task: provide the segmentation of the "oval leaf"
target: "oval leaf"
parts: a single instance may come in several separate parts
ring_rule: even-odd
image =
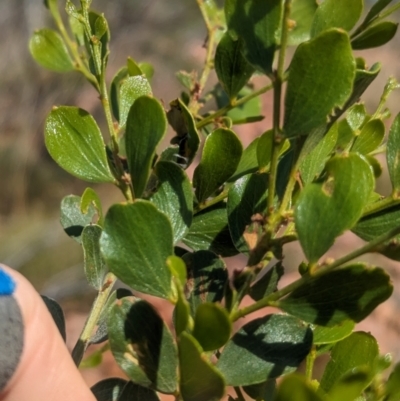
[[[115,181],[109,168],[104,144],[100,130],[92,116],[84,110],[75,107],[63,106],[53,109],[47,118],[45,124],[45,141],[46,147],[53,159],[64,169],[71,174],[83,180],[98,183],[109,182],[111,183]]]
[[[279,387],[274,401],[323,401],[323,398],[316,393],[315,390],[310,383],[310,381],[303,376],[297,375],[291,375],[281,381],[282,382]]]
[[[154,171],[159,181],[157,192],[151,197],[151,201],[156,205],[158,209],[168,216],[171,222],[174,234],[174,243],[177,243],[188,231],[192,223],[193,207],[193,196],[192,187],[188,177],[181,167],[171,162],[161,161],[157,163]]]
[[[333,157],[326,165],[327,176],[324,183],[312,183],[307,185],[301,193],[295,207],[295,223],[300,242],[307,258],[312,263],[316,262],[332,245],[335,239],[346,230],[352,228],[361,216],[363,209],[368,202],[374,186],[374,177],[368,162],[357,154],[350,154]]]
[[[353,145],[351,149],[352,152],[357,152],[366,155],[370,153],[376,149],[382,142],[384,138],[385,134],[385,127],[382,121],[378,119],[374,119],[367,122],[363,127],[359,135]]]
[[[171,225],[167,217],[156,209],[154,205],[147,201],[137,201],[133,204],[125,205],[117,204],[112,206],[106,215],[104,229],[100,242],[101,250],[110,270],[120,279],[135,290],[168,299],[172,297],[171,292],[171,274],[166,264],[167,257],[173,254],[173,237]]]
[[[241,142],[233,131],[225,129],[217,129],[208,136],[205,142],[202,158],[199,164],[194,171],[193,184],[198,201],[202,203],[211,195],[227,180],[233,175],[239,163],[243,150]]]
[[[61,36],[57,32],[50,29],[45,28],[35,32],[31,38],[29,45],[30,52],[35,60],[37,62],[42,66],[50,70],[58,72],[65,72],[72,71],[74,68],[66,46]]]
[[[400,112],[394,120],[390,129],[389,134],[387,145],[387,153],[386,153],[388,168],[389,173],[393,188],[394,193],[397,197],[400,196]]]
[[[150,173],[157,146],[165,135],[167,126],[167,122],[165,113],[161,105],[156,99],[146,96],[141,96],[135,101],[130,109],[128,116],[125,137],[127,159],[135,197],[140,199],[146,186]]]
[[[295,317],[283,315],[273,314],[256,319],[244,325],[232,338],[225,347],[217,364],[218,369],[223,373],[228,385],[237,386],[242,386],[261,383],[268,379],[277,377],[295,371],[299,365],[309,352],[312,345],[312,332],[310,328]]]
[[[225,390],[225,386],[224,379],[218,371],[207,359],[196,339],[184,331],[180,336],[179,343],[180,381],[180,388],[182,397],[186,401],[218,401],[223,397]]]
[[[317,345],[335,343],[345,338],[351,334],[355,326],[354,321],[350,320],[344,320],[341,324],[337,325],[331,327],[317,326],[313,329],[313,343]]]
[[[142,96],[146,95],[150,96],[152,93],[151,87],[148,81],[145,77],[141,75],[131,76],[123,80],[120,89],[119,103],[120,127],[124,127],[126,123],[128,116],[129,111],[135,100]]]
[[[210,351],[215,350],[223,346],[229,339],[231,333],[232,327],[228,312],[224,308],[217,304],[211,303],[204,303],[199,305],[196,311],[193,333],[192,334],[200,344],[204,351]]]
[[[238,37],[242,39],[244,44],[244,54],[248,61],[258,70],[267,74],[272,73],[272,65],[277,42],[276,38],[276,34],[280,26],[282,9],[282,0],[259,1],[247,0],[227,0],[225,3],[225,14],[229,32],[235,39]]]
[[[242,54],[242,50],[243,44],[241,39],[234,41],[228,33],[225,33],[217,47],[215,57],[215,69],[220,82],[230,99],[234,98],[248,81],[254,72],[254,68],[249,64]]]
[[[318,277],[311,278],[302,286],[293,292],[286,298],[277,302],[277,306],[287,312],[308,322],[324,326],[332,326],[342,323],[348,319],[359,322],[369,315],[376,307],[391,296],[393,289],[389,276],[382,268],[369,268],[362,264],[354,264]]]
[[[295,22],[290,27],[288,44],[294,46],[292,45],[297,45],[310,39],[310,32],[315,13],[318,7],[318,5],[315,0],[297,0],[292,2],[290,16],[290,20]]]
[[[311,30],[311,36],[313,37],[330,28],[341,28],[349,32],[355,25],[361,16],[363,9],[363,0],[324,0],[319,6],[315,14],[315,15]]]
[[[359,35],[354,38],[351,43],[353,50],[359,50],[378,47],[383,45],[390,41],[395,35],[397,31],[398,24],[390,21],[385,21],[375,24],[368,28]]]
[[[291,63],[285,102],[284,132],[286,136],[290,137],[309,134],[311,130],[325,123],[328,116],[334,108],[342,106],[349,97],[352,92],[355,73],[355,64],[348,35],[341,30],[333,29],[323,33],[311,41],[301,44],[297,49]]]
[[[166,393],[172,393],[176,390],[178,361],[177,349],[172,335],[167,326],[155,310],[148,302],[131,297],[123,299],[115,304],[110,311],[107,325],[110,347],[115,359],[121,368],[134,383]]]

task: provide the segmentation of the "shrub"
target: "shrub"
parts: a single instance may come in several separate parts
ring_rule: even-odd
[[[234,389],[229,400],[245,400],[244,392],[254,400],[396,400],[400,398],[400,365],[395,366],[387,381],[382,373],[391,366],[391,358],[380,356],[376,340],[370,334],[354,330],[355,323],[360,322],[392,294],[392,284],[385,269],[353,261],[368,252],[377,252],[399,261],[400,228],[400,114],[395,117],[385,144],[385,124],[390,114],[385,105],[390,92],[399,86],[393,78],[388,79],[376,111],[369,113],[359,98],[381,71],[379,62],[368,68],[363,58],[354,56],[353,51],[385,45],[395,34],[398,25],[385,19],[400,7],[389,0],[377,0],[362,20],[363,0],[325,0],[319,5],[313,0],[226,0],[223,9],[212,0],[197,0],[207,28],[206,59],[200,74],[179,72],[178,77],[185,88],[180,97],[170,102],[167,113],[163,104],[153,96],[151,87],[152,67],[129,58],[108,85],[106,78],[110,33],[105,16],[90,9],[91,1],[81,0],[79,6],[67,0],[68,28],[64,24],[56,0],[45,1],[58,29],[36,30],[30,42],[30,51],[40,65],[61,73],[79,71],[99,94],[109,130],[104,136],[93,117],[83,109],[67,106],[54,107],[45,123],[45,144],[52,158],[69,173],[91,183],[105,183],[117,186],[126,200],[111,206],[104,216],[99,195],[90,187],[81,196],[69,195],[61,202],[61,222],[66,233],[82,245],[87,281],[99,292],[72,355],[78,366],[89,345],[109,341],[90,358],[92,362],[109,348],[130,381],[110,378],[92,387],[98,400],[158,400],[157,392],[175,395],[176,400],[193,401],[220,400],[230,385]],[[258,96],[273,90],[272,126],[244,149],[232,126],[261,120]],[[278,290],[278,282],[284,274],[284,244],[299,241],[307,259],[299,266],[300,278]],[[336,260],[323,257],[338,236],[349,229],[367,242],[364,246]],[[172,331],[149,302],[141,298],[140,293],[162,298],[175,305]],[[375,192],[375,180],[383,171],[375,156],[385,153],[393,190],[387,198]],[[234,333],[231,326],[242,318],[271,305],[282,311],[254,319]],[[328,352],[331,357],[319,382],[312,378],[315,357]],[[247,257],[247,263],[229,274],[224,258],[241,253]],[[264,75],[270,83],[257,90],[248,82],[255,73]],[[159,147],[170,125],[174,133],[170,146],[160,152]],[[220,82],[210,91],[204,90],[213,67]],[[117,278],[133,290],[112,290]],[[60,319],[58,307],[52,300],[46,300],[52,313]],[[306,358],[305,375],[292,374]],[[286,70],[286,54],[289,47],[296,49]],[[197,164],[191,181],[186,172],[191,163]],[[246,307],[241,302],[247,294],[254,302]],[[216,111],[204,111],[211,101],[216,103]],[[278,387],[275,379],[286,376]]]

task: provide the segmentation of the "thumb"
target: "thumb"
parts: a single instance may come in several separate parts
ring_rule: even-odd
[[[28,281],[18,273],[1,264],[0,269],[0,401],[40,401],[47,400],[70,401],[95,401],[95,398],[83,380],[79,372],[75,366],[58,330],[41,298]]]

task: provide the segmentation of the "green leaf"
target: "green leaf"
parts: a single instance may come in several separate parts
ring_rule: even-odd
[[[274,140],[274,135],[273,130],[268,130],[260,136],[257,148],[257,155],[258,165],[260,170],[265,171],[269,165],[272,157],[272,153]]]
[[[320,389],[328,393],[338,381],[347,373],[356,368],[363,367],[370,367],[379,354],[378,344],[373,336],[364,332],[354,332],[353,334],[336,344],[332,349],[331,354],[331,358],[326,367],[320,383]]]
[[[323,398],[318,395],[307,379],[303,376],[293,374],[283,379],[279,387],[274,401],[323,401]]]
[[[224,295],[224,289],[228,280],[228,273],[224,261],[214,253],[209,251],[199,251],[192,253],[186,253],[182,257],[187,267],[187,271],[188,277],[185,291],[191,310],[191,314],[194,315],[199,306],[205,302],[220,302]]]
[[[126,380],[118,378],[111,378],[105,379],[100,381],[93,386],[90,389],[94,395],[97,401],[120,401],[120,396],[124,388],[128,382]]]
[[[352,152],[357,152],[366,155],[374,150],[379,147],[383,140],[385,135],[385,127],[381,119],[374,119],[368,121],[362,128],[360,133],[356,139],[351,149]]]
[[[130,77],[138,76],[142,76],[143,74],[142,70],[141,70],[139,65],[137,64],[135,60],[130,57],[128,57],[127,61],[127,65],[128,73]]]
[[[318,144],[303,160],[300,165],[300,172],[303,183],[307,184],[313,181],[318,177],[324,168],[327,161],[330,155],[336,146],[338,134],[338,124],[334,123],[328,132]]]
[[[62,338],[63,338],[64,342],[66,341],[66,330],[65,319],[63,311],[60,305],[53,299],[43,295],[41,295],[41,297],[53,319],[53,320],[57,327]]]
[[[199,344],[194,337],[184,331],[179,338],[180,383],[180,390],[182,397],[185,401],[218,401],[223,397],[225,390],[225,386],[224,379],[215,367],[208,361]]]
[[[400,195],[400,112],[394,120],[390,129],[389,134],[387,145],[387,150],[386,154],[388,169],[393,188],[393,192],[396,196]]]
[[[310,32],[315,13],[318,7],[316,0],[294,0],[292,4],[290,15],[291,26],[290,27],[288,43],[290,45],[297,45],[310,39]]]
[[[155,165],[155,173],[159,181],[157,191],[150,199],[157,207],[161,211],[169,218],[172,225],[174,236],[174,243],[176,243],[184,237],[189,230],[192,222],[193,208],[193,194],[191,184],[185,172],[179,166],[172,162],[160,161]]]
[[[254,68],[249,64],[242,54],[243,44],[241,39],[234,41],[228,33],[225,33],[217,47],[215,57],[215,69],[220,82],[230,99],[234,99],[239,92],[251,77],[254,72]]]
[[[156,99],[146,96],[142,96],[135,100],[135,101],[130,109],[127,120],[125,138],[128,163],[135,197],[140,198],[146,186],[150,173],[157,146],[165,135],[167,126],[167,122],[164,110],[160,103]]]
[[[285,103],[284,132],[287,137],[306,135],[311,131],[327,121],[327,117],[335,107],[341,107],[352,93],[355,70],[355,64],[348,35],[341,30],[333,29],[321,34],[314,39],[299,46],[294,55],[290,67]]]
[[[228,313],[225,308],[217,304],[205,302],[197,307],[194,323],[193,335],[199,343],[204,351],[210,351],[215,350],[223,346],[229,340],[232,329],[232,324]]]
[[[314,37],[322,32],[331,28],[341,28],[347,31],[350,31],[358,21],[361,16],[363,9],[363,0],[324,0],[319,6],[315,14],[315,15],[311,30],[311,36]]]
[[[120,92],[121,82],[129,76],[127,67],[123,67],[119,69],[112,79],[110,87],[110,102],[112,111],[115,118],[120,122]]]
[[[224,183],[234,174],[239,163],[243,150],[242,145],[238,137],[233,131],[221,128],[214,131],[207,137],[204,146],[201,161],[194,171],[193,180],[193,184],[198,201],[202,203],[210,196]]]
[[[398,24],[390,21],[383,21],[372,26],[368,28],[352,40],[351,45],[354,50],[359,50],[378,47],[383,45],[390,41],[395,35],[397,30]]]
[[[243,152],[239,163],[235,172],[232,177],[227,181],[232,182],[237,180],[243,176],[251,173],[255,173],[258,169],[258,158],[257,156],[259,137],[257,137],[245,148]]]
[[[96,213],[96,211],[93,205],[89,205],[86,213],[82,213],[80,205],[81,205],[81,197],[73,195],[70,195],[63,198],[61,202],[61,210],[60,221],[63,228],[67,235],[74,239],[79,243],[81,243],[81,237],[84,227],[92,223],[92,221]]]
[[[47,69],[58,72],[67,72],[72,71],[74,67],[66,46],[61,36],[57,32],[50,29],[45,28],[34,32],[34,33],[29,42],[29,48],[32,55],[36,62]]]
[[[354,321],[350,320],[346,320],[341,323],[337,325],[331,327],[317,326],[313,329],[313,343],[317,345],[335,343],[345,338],[351,334],[355,326]]]
[[[266,74],[272,73],[272,65],[277,42],[276,35],[281,23],[282,4],[281,0],[260,1],[246,0],[227,0],[225,3],[225,14],[229,32],[234,39],[241,38],[244,44],[244,54],[248,61],[258,70]]]
[[[124,127],[127,121],[129,111],[134,102],[140,97],[145,95],[150,96],[152,95],[151,87],[147,79],[144,76],[138,75],[136,76],[130,76],[123,80],[120,86],[120,94],[119,99],[120,111],[120,120],[119,118],[120,127]]]
[[[214,206],[207,208],[201,212],[196,214],[193,219],[192,224],[188,233],[182,240],[185,244],[195,251],[202,250],[209,250],[224,257],[236,255],[238,252],[232,242],[231,236],[229,231],[227,215],[226,205],[223,201]]]
[[[324,326],[334,326],[343,322],[348,319],[359,322],[369,315],[376,307],[391,296],[393,289],[389,276],[382,268],[370,267],[360,263],[347,266],[339,270],[332,271],[320,276],[308,279],[301,287],[294,291],[286,298],[277,302],[277,307],[308,322]]]
[[[322,183],[313,183],[306,185],[300,195],[295,207],[295,223],[300,242],[307,258],[312,263],[316,262],[332,245],[335,239],[346,230],[352,228],[362,215],[362,211],[368,202],[374,186],[374,178],[368,162],[357,154],[352,153],[334,156],[326,165],[326,180]]]
[[[102,228],[97,225],[88,225],[83,230],[81,239],[83,248],[84,260],[84,270],[88,283],[97,290],[101,290],[105,276],[107,272],[107,267],[102,256],[101,257],[99,240],[102,233]]]
[[[99,197],[97,193],[91,188],[86,188],[81,198],[80,205],[81,212],[84,213],[84,214],[88,212],[90,205],[93,205],[96,211],[97,215],[97,220],[98,225],[102,227],[104,222],[103,219],[103,215],[101,202]]]
[[[196,124],[194,118],[186,106],[180,98],[170,103],[171,108],[167,114],[168,122],[175,131],[177,135],[176,139],[171,140],[171,142],[179,144],[179,155],[185,159],[186,168],[191,164],[198,151],[200,144],[200,139],[196,128]]]
[[[312,333],[310,328],[299,320],[292,316],[273,314],[256,319],[244,325],[232,338],[225,347],[217,364],[218,369],[222,372],[228,385],[237,386],[243,386],[261,383],[268,379],[274,378],[294,371],[310,351],[312,343]]]
[[[234,183],[229,190],[227,203],[228,219],[231,236],[236,248],[242,253],[248,254],[255,245],[248,242],[250,236],[257,236],[258,232],[254,232],[252,225],[252,217],[256,214],[264,215],[267,207],[267,194],[269,175],[265,173],[261,174],[253,174],[247,175],[241,178]]]
[[[348,124],[351,128],[352,130],[356,130],[360,128],[365,121],[367,114],[365,107],[366,106],[362,103],[360,104],[356,104],[354,105],[347,111],[346,116],[346,120]]]
[[[148,302],[133,297],[125,298],[114,304],[109,314],[108,323],[109,344],[114,357],[118,364],[131,380],[138,385],[151,388],[164,393],[174,393],[176,389],[178,361],[177,349],[173,337],[166,324]]]
[[[120,279],[135,290],[171,300],[171,274],[165,263],[169,255],[173,255],[173,235],[171,225],[168,218],[155,207],[151,202],[140,200],[132,204],[125,205],[116,204],[111,207],[106,215],[104,229],[100,242],[102,253],[110,270]]]
[[[45,142],[47,150],[55,161],[65,170],[71,174],[83,180],[91,182],[100,183],[106,182],[113,183],[115,180],[109,168],[104,144],[100,130],[92,116],[84,110],[75,107],[64,106],[53,109],[47,118],[45,124]]]
[[[378,16],[380,12],[394,0],[377,0],[370,9],[363,23],[367,23],[371,21],[376,17]]]
[[[249,295],[253,300],[257,301],[271,294],[277,290],[277,286],[280,279],[284,273],[284,269],[281,263],[278,262],[268,270],[269,271],[265,274],[252,285],[250,289]]]
[[[273,400],[276,390],[276,380],[274,379],[269,379],[271,380],[267,380],[263,383],[258,384],[249,386],[243,386],[243,388],[244,392],[252,398],[256,400],[258,399],[265,400]]]
[[[394,366],[393,370],[388,379],[386,385],[386,396],[385,401],[397,401],[400,397],[400,363],[399,363]]]
[[[361,394],[364,389],[370,384],[372,380],[372,376],[370,370],[366,367],[362,368],[354,369],[340,378],[330,390],[328,396],[330,401],[353,401],[357,399]]]

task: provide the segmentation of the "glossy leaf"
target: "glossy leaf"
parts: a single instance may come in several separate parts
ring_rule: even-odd
[[[43,295],[41,295],[41,297],[53,319],[54,322],[57,327],[60,334],[65,343],[66,340],[66,332],[65,319],[63,311],[60,305],[53,299]]]
[[[128,163],[130,173],[135,197],[140,198],[146,186],[150,173],[157,146],[165,135],[167,126],[167,122],[164,110],[160,103],[156,99],[146,96],[142,96],[135,100],[135,101],[130,109],[127,120],[125,138]]]
[[[283,310],[308,322],[324,326],[335,326],[349,319],[359,322],[369,315],[376,307],[390,297],[393,291],[393,287],[389,276],[383,269],[375,267],[368,267],[360,263],[337,270],[332,271],[319,277],[310,278],[307,282],[284,299],[277,302],[277,306]]]
[[[346,120],[348,124],[351,128],[352,130],[356,130],[360,128],[364,122],[367,116],[367,111],[366,113],[365,105],[362,103],[358,104],[356,104],[350,108],[347,112],[346,116]]]
[[[216,205],[208,208],[201,212],[196,214],[193,219],[192,224],[188,233],[182,240],[185,244],[195,251],[202,250],[209,250],[224,257],[236,255],[238,252],[234,245],[229,231],[226,206],[222,201]]]
[[[383,140],[385,135],[385,127],[381,119],[374,119],[369,121],[362,127],[361,131],[353,145],[351,149],[352,152],[357,152],[366,155],[374,150],[379,147]]]
[[[176,139],[174,138],[171,142],[179,144],[179,155],[184,158],[185,162],[186,168],[191,164],[198,151],[200,144],[200,140],[195,121],[191,113],[181,99],[178,99],[170,103],[171,108],[167,114],[168,122],[175,131],[177,135]]]
[[[243,43],[241,39],[234,41],[228,33],[225,33],[217,47],[215,57],[215,69],[219,80],[230,99],[234,98],[248,81],[254,72],[254,68],[249,64],[242,54]]]
[[[366,366],[371,366],[379,353],[377,342],[373,336],[364,332],[354,332],[353,334],[336,344],[331,351],[331,358],[326,367],[320,383],[320,389],[328,393],[338,381],[342,377],[347,373],[356,368]]]
[[[58,72],[67,72],[72,71],[74,67],[66,46],[61,36],[57,32],[50,29],[45,28],[40,30],[35,31],[29,42],[29,48],[32,55],[36,62],[37,62],[42,66],[50,70]]]
[[[316,178],[317,178],[324,168],[327,161],[330,155],[333,151],[337,142],[338,132],[338,124],[334,124],[323,138],[318,144],[303,160],[300,166],[300,172],[303,183],[307,184],[311,182]]]
[[[276,38],[276,34],[280,26],[282,9],[282,2],[279,0],[271,0],[267,2],[248,0],[227,0],[225,3],[225,14],[229,32],[235,40],[238,37],[242,39],[244,44],[244,54],[248,61],[258,70],[267,74],[272,73],[272,65],[277,42]]]
[[[256,245],[249,240],[249,236],[257,236],[257,232],[252,234],[253,228],[251,227],[252,221],[252,217],[257,214],[263,215],[266,211],[267,205],[268,174],[253,174],[247,175],[241,178],[234,183],[229,190],[227,206],[229,227],[232,239],[237,249],[242,253],[248,254]]]
[[[97,225],[88,225],[83,230],[81,239],[83,248],[84,260],[84,271],[89,284],[93,287],[98,290],[102,288],[104,279],[107,272],[107,267],[101,254],[99,241],[102,233],[102,228]]]
[[[228,280],[228,273],[224,261],[214,253],[209,251],[199,251],[192,253],[186,253],[182,257],[187,267],[187,282],[185,290],[188,301],[190,305],[192,315],[194,315],[199,306],[205,302],[220,302],[224,295],[224,289]]]
[[[355,25],[361,16],[363,9],[363,0],[326,0],[320,4],[315,14],[315,15],[311,30],[311,36],[314,37],[322,32],[331,28],[341,28],[349,32]]]
[[[333,29],[323,33],[314,39],[299,46],[294,55],[290,67],[285,103],[284,132],[287,137],[291,137],[309,134],[311,130],[326,122],[328,116],[335,107],[341,107],[351,95],[355,73],[355,64],[348,35],[344,31]]]
[[[249,174],[254,173],[258,170],[258,160],[257,155],[258,143],[260,138],[257,137],[244,149],[239,163],[235,172],[232,177],[227,181],[233,182],[245,175]]]
[[[312,344],[312,330],[299,320],[291,316],[274,314],[265,316],[254,320],[244,325],[232,338],[225,347],[217,364],[218,369],[223,373],[228,385],[241,386],[261,383],[268,379],[277,377],[295,371],[299,365],[309,352]]]
[[[215,367],[208,361],[199,344],[194,337],[183,331],[179,339],[180,384],[180,389],[182,397],[185,401],[218,401],[223,397],[225,390],[225,386],[224,379]]]
[[[97,401],[121,401],[120,397],[124,387],[129,383],[125,380],[120,378],[108,378],[110,379],[105,379],[97,383],[90,389],[95,397]]]
[[[83,180],[96,183],[111,182],[115,181],[109,168],[104,144],[100,130],[92,116],[84,110],[75,107],[63,106],[53,109],[47,118],[45,124],[45,142],[47,150],[55,161],[65,170],[71,174]]]
[[[135,290],[167,299],[171,297],[171,274],[165,263],[169,255],[173,255],[173,235],[170,221],[163,213],[159,212],[153,204],[147,201],[136,201],[135,203],[126,205],[116,204],[111,207],[106,216],[103,234],[100,240],[101,251],[111,272],[124,282]]]
[[[387,145],[387,152],[386,154],[388,169],[394,192],[396,195],[400,195],[400,112],[394,120],[390,129],[389,134]]]
[[[174,243],[177,243],[188,231],[192,223],[193,205],[193,194],[191,185],[188,177],[181,167],[171,162],[161,161],[156,164],[154,171],[159,181],[157,191],[150,199],[157,207],[161,211],[169,218],[173,229],[174,237]]]
[[[225,308],[217,304],[205,302],[199,305],[196,312],[194,323],[193,335],[199,343],[204,351],[210,351],[215,350],[225,345],[229,339],[232,329],[232,324],[228,313]]]
[[[110,347],[115,359],[121,368],[134,383],[166,393],[172,393],[176,390],[178,357],[176,345],[172,335],[167,326],[152,306],[148,302],[131,297],[123,299],[114,305],[110,312],[108,320],[108,330]]]
[[[322,183],[312,183],[307,185],[301,193],[295,207],[295,223],[300,242],[307,258],[312,263],[317,261],[332,245],[335,239],[346,230],[352,228],[361,216],[363,209],[368,202],[374,186],[374,179],[369,163],[359,155],[351,153],[333,157],[326,166],[326,180]]]
[[[398,24],[390,21],[384,21],[373,25],[354,38],[351,43],[353,50],[359,50],[378,47],[383,45],[390,41],[393,38],[397,31]]]
[[[86,188],[81,198],[80,205],[81,212],[84,213],[84,214],[88,212],[90,205],[91,205],[95,208],[97,215],[97,222],[99,226],[102,226],[104,222],[103,219],[103,215],[101,202],[99,197],[97,193],[91,188]]]
[[[290,26],[289,35],[289,39],[288,41],[289,45],[297,45],[310,39],[310,32],[315,13],[318,7],[317,1],[313,0],[294,0],[292,4],[290,16],[290,21],[293,21]]]
[[[226,181],[234,174],[239,163],[243,150],[242,145],[239,139],[233,131],[225,129],[217,129],[207,137],[204,146],[201,161],[194,171],[193,182],[197,199],[201,204],[210,196]]]
[[[110,89],[110,102],[112,111],[115,118],[120,122],[120,89],[122,82],[129,76],[127,67],[122,67],[114,76],[111,82]]]
[[[341,324],[337,325],[331,327],[317,326],[313,329],[313,343],[317,345],[335,343],[345,338],[351,334],[355,326],[354,321],[350,320],[344,320]]]
[[[120,87],[119,105],[120,119],[119,118],[120,127],[124,127],[126,123],[128,116],[129,111],[134,102],[140,97],[145,95],[150,96],[152,95],[151,87],[147,79],[141,75],[135,76],[130,76],[123,80]]]
[[[60,221],[63,228],[67,235],[74,239],[79,243],[81,243],[81,237],[84,227],[92,223],[92,221],[96,213],[96,211],[93,205],[89,205],[86,213],[82,213],[80,205],[81,205],[81,197],[73,195],[70,195],[63,198],[61,202],[61,212]]]
[[[274,140],[274,135],[273,130],[268,130],[260,136],[257,148],[257,157],[259,169],[265,172],[270,163],[272,156],[272,152]]]
[[[265,274],[252,285],[250,289],[249,296],[256,301],[268,296],[277,290],[277,286],[280,279],[284,273],[284,269],[281,263],[278,263],[271,267],[266,274]]]
[[[304,376],[296,375],[290,375],[282,380],[281,384],[279,385],[277,393],[273,401],[323,401],[322,397],[316,393],[314,389],[309,382]]]

